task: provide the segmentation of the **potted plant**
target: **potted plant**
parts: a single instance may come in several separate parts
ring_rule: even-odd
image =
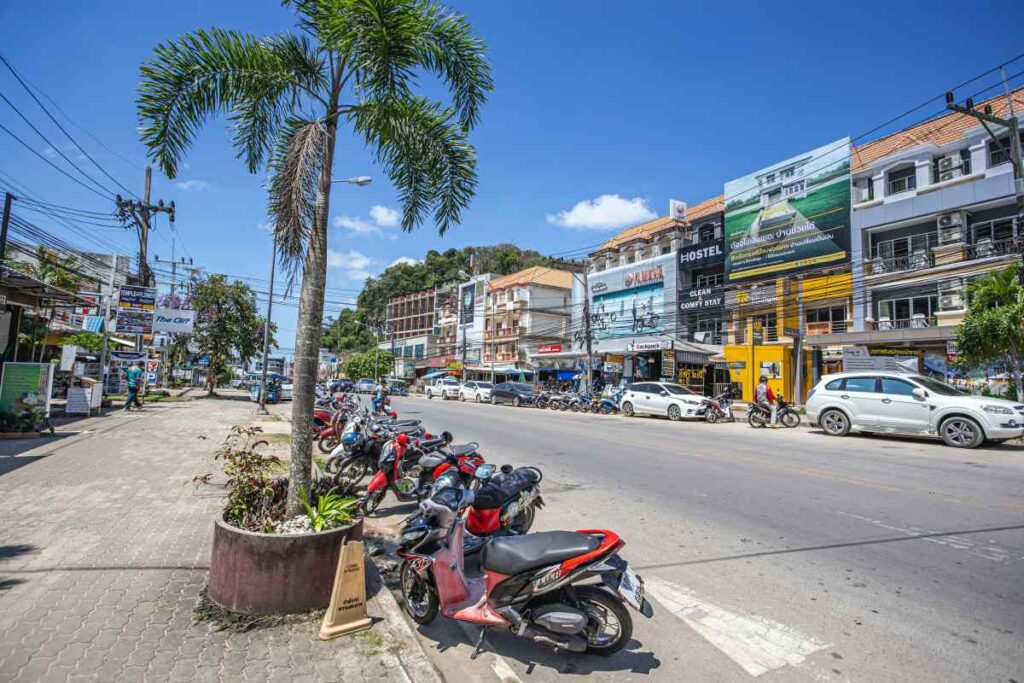
[[[301,491],[305,514],[289,519],[285,519],[288,479],[273,476],[280,468],[280,459],[262,452],[265,446],[259,427],[235,427],[215,457],[223,463],[227,492],[223,514],[216,520],[210,568],[209,598],[225,609],[248,614],[281,614],[302,612],[325,607],[329,604],[340,549],[346,540],[362,540],[362,520],[356,518],[357,500],[342,496],[327,478],[314,482],[309,491]],[[197,478],[208,483],[210,475]]]

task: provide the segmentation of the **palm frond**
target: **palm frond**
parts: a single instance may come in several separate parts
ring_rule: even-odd
[[[282,261],[293,277],[301,263],[313,229],[319,178],[324,169],[328,143],[327,131],[321,120],[292,117],[286,120],[278,136],[278,143],[271,160],[271,172],[268,211],[273,222],[276,245]]]
[[[469,203],[478,181],[475,150],[469,142],[466,131],[453,112],[430,100],[413,97],[364,103],[352,109],[349,116],[355,128],[375,151],[376,157],[398,190],[403,210],[402,228],[409,232],[432,212],[439,233],[443,234],[461,219],[461,212]]]
[[[204,122],[214,114],[227,112],[234,124],[236,147],[252,172],[258,169],[269,149],[287,97],[295,98],[300,92],[315,93],[323,84],[322,63],[305,39],[289,36],[277,36],[265,39],[242,33],[214,28],[208,31],[200,30],[156,48],[152,59],[142,65],[138,105],[141,139],[169,178],[177,176],[178,163]]]

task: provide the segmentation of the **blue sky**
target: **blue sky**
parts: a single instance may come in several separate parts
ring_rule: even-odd
[[[407,236],[394,229],[395,192],[360,143],[352,137],[340,138],[335,176],[373,175],[375,183],[365,188],[339,186],[333,193],[328,315],[355,297],[363,278],[402,258],[420,258],[426,250],[507,241],[546,252],[566,252],[602,242],[616,227],[666,212],[670,197],[694,203],[721,193],[725,181],[846,135],[855,136],[1024,50],[1017,23],[1019,3],[883,2],[836,3],[528,1],[454,2],[489,45],[497,85],[473,138],[479,154],[480,188],[461,225],[440,239],[430,224]],[[0,10],[0,49],[22,74],[60,104],[66,113],[128,162],[104,150],[78,128],[68,128],[97,160],[127,187],[141,190],[144,153],[137,139],[134,100],[139,66],[156,44],[198,27],[220,26],[262,34],[289,30],[291,12],[273,0],[180,0],[170,3],[56,0],[46,3],[4,3]],[[175,182],[155,174],[154,197],[177,200],[180,241],[198,264],[216,272],[266,278],[270,256],[262,175],[249,175],[233,155],[222,123],[206,127]],[[19,180],[49,202],[103,211],[110,206],[66,179],[0,132],[0,171]],[[58,145],[69,144],[6,72],[0,69],[0,88]],[[43,153],[47,146],[0,101],[0,121]],[[280,305],[275,313],[282,348],[293,345],[294,308]],[[161,221],[149,251],[167,259],[173,237]],[[106,229],[102,236],[134,251],[134,237]],[[901,127],[942,108],[936,103],[899,122]],[[62,226],[40,222],[47,229],[64,235]],[[1010,66],[1010,75],[1024,69],[1024,59]],[[993,84],[992,76],[973,89]]]

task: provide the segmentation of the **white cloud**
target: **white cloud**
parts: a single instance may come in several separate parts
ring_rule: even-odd
[[[51,146],[47,146],[44,150],[43,153],[46,157],[53,158],[58,155],[57,151]]]
[[[545,217],[548,223],[572,229],[587,230],[609,230],[650,220],[657,216],[642,197],[627,199],[617,194],[605,194],[591,200],[580,201],[570,209]]]
[[[373,274],[371,269],[378,264],[377,260],[361,252],[354,250],[342,252],[328,250],[328,267],[342,270],[345,278],[350,281],[362,281]]]
[[[381,227],[396,227],[399,223],[400,215],[398,211],[394,209],[380,205],[375,205],[370,209],[369,213],[375,224]]]
[[[394,229],[399,223],[400,215],[397,210],[380,205],[375,205],[369,210],[370,220],[355,216],[340,215],[334,217],[332,222],[335,227],[342,228],[354,235],[363,236],[378,236],[393,240],[397,239],[397,235]]]
[[[394,260],[389,266],[390,267],[401,264],[414,265],[421,262],[420,260],[406,256],[402,256]]]
[[[180,190],[188,192],[195,191],[201,191],[206,189],[210,186],[209,182],[203,180],[193,179],[194,180],[179,181],[174,185]]]

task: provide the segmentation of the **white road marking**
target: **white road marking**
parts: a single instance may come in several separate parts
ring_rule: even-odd
[[[645,584],[648,593],[674,614],[754,677],[788,665],[799,665],[809,655],[829,645],[804,635],[782,624],[763,617],[732,612],[699,599],[688,589],[653,576],[644,576]]]
[[[878,527],[903,534],[911,538],[916,537],[920,540],[946,546],[965,551],[973,555],[997,562],[1006,562],[1014,560],[1010,551],[996,545],[992,541],[987,545],[983,545],[965,537],[953,534],[934,536],[937,532],[932,530],[915,527],[901,527],[888,524],[882,521],[848,512],[837,511],[837,514],[867,522]]]

